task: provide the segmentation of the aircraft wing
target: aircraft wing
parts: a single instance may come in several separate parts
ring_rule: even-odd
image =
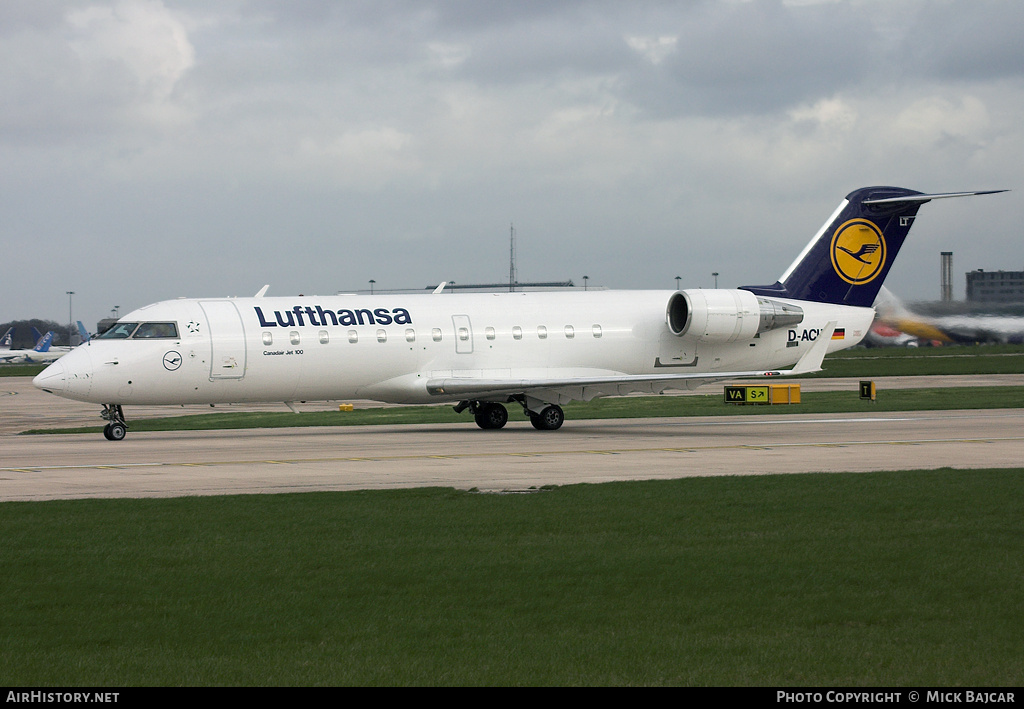
[[[431,379],[426,384],[428,393],[437,397],[468,399],[484,399],[521,394],[557,396],[559,404],[574,400],[588,401],[599,396],[610,396],[641,392],[659,393],[668,389],[694,389],[704,384],[739,378],[760,378],[802,375],[819,371],[837,323],[831,320],[821,331],[815,343],[790,370],[764,370],[671,374],[616,375],[589,377],[506,379],[459,377]]]

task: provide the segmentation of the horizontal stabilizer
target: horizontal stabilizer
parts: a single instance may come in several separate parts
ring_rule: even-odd
[[[939,199],[994,194],[1009,191],[1007,190],[990,190],[986,191],[975,191],[948,193],[907,195],[899,197],[878,199],[871,199],[863,200],[861,204],[876,205],[883,204],[918,203],[922,204],[935,199]]]

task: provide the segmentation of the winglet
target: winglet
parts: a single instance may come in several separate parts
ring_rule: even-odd
[[[255,295],[254,298],[262,298],[269,289],[269,284],[265,284]]]
[[[800,359],[791,370],[783,373],[787,375],[809,374],[814,372],[821,371],[823,359],[826,353],[838,321],[830,321],[820,331],[813,345]]]
[[[432,294],[439,294],[443,291],[447,284],[447,281],[443,281],[433,290]]]

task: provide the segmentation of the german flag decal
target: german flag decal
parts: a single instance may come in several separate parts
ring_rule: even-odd
[[[833,340],[841,340],[845,339],[845,328],[840,328],[836,327],[834,331],[831,338]]]

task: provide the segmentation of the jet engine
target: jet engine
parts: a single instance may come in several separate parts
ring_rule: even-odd
[[[748,291],[736,289],[690,289],[676,292],[669,298],[666,314],[666,322],[671,332],[678,337],[691,336],[702,342],[728,343],[752,338],[757,334],[798,324],[803,320],[804,314],[800,307],[756,295]]]

